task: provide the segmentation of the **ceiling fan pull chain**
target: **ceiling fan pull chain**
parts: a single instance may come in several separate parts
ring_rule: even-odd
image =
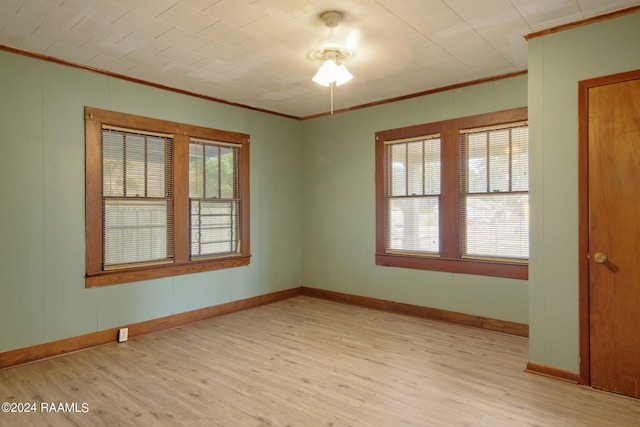
[[[330,114],[333,114],[334,112],[334,88],[335,82],[331,82],[333,83],[330,83]]]

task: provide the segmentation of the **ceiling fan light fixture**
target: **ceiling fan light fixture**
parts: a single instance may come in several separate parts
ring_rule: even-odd
[[[347,82],[353,78],[353,76],[348,70],[344,64],[338,64],[334,59],[327,59],[318,70],[312,80],[318,84],[319,84],[328,88],[332,82],[339,86]]]
[[[327,87],[336,80],[336,77],[338,73],[339,67],[333,59],[327,59],[320,67],[315,75],[312,80],[318,84]]]
[[[343,14],[337,11],[326,11],[319,16],[330,31],[330,36],[320,40],[318,48],[308,53],[308,58],[314,60],[322,61],[323,63],[312,80],[320,85],[327,86],[334,82],[338,85],[345,83],[352,79],[353,75],[348,71],[342,62],[355,56],[355,51],[344,44],[333,36],[333,28],[337,27],[342,20]]]
[[[335,82],[337,87],[349,81],[353,78],[353,76],[348,70],[344,64],[340,64],[337,68],[335,75],[336,79]]]
[[[309,59],[322,61],[322,64],[312,79],[316,83],[323,86],[331,88],[331,113],[333,113],[333,87],[341,85],[351,80],[353,76],[341,61],[351,58],[355,55],[355,51],[333,37],[333,30],[342,20],[343,14],[337,11],[329,11],[319,15],[331,33],[329,37],[321,40],[317,49],[308,53]]]

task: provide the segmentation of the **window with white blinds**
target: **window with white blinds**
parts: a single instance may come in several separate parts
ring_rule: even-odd
[[[376,264],[388,266],[522,279],[528,279],[529,234],[529,196],[527,107],[519,108],[376,132],[375,149],[376,239]]]
[[[517,260],[527,260],[529,255],[529,220],[528,127],[525,122],[501,127],[463,130],[460,134],[461,148],[463,162],[461,179],[462,187],[461,216],[463,229],[462,238],[462,255],[466,257]]]
[[[119,128],[103,127],[102,134],[103,160],[103,262],[106,270],[125,264],[145,264],[171,261],[173,257],[172,250],[173,228],[172,199],[173,195],[171,175],[172,165],[172,135],[151,134]]]
[[[85,106],[85,245],[86,287],[110,285],[248,265],[250,261],[250,146],[250,135],[99,109]]]
[[[190,249],[192,258],[239,253],[241,241],[241,188],[239,184],[240,146],[236,144],[228,144],[192,138],[189,147],[189,186],[190,208]]]
[[[391,252],[414,252],[438,254],[440,246],[440,179],[441,175],[440,140],[439,134],[417,139],[389,141],[385,144],[385,191],[387,215],[385,219],[386,225],[386,251]]]

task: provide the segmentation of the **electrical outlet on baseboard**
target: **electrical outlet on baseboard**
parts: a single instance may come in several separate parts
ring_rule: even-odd
[[[118,334],[118,342],[124,342],[128,340],[128,328],[120,328]]]

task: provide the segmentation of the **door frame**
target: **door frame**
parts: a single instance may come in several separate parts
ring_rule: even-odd
[[[578,263],[579,271],[579,350],[580,362],[579,383],[585,385],[591,385],[590,334],[590,316],[589,255],[589,126],[589,89],[594,87],[640,79],[640,70],[627,72],[585,80],[578,82],[578,122],[579,126],[578,157],[578,179],[579,207],[578,211],[579,221]]]

